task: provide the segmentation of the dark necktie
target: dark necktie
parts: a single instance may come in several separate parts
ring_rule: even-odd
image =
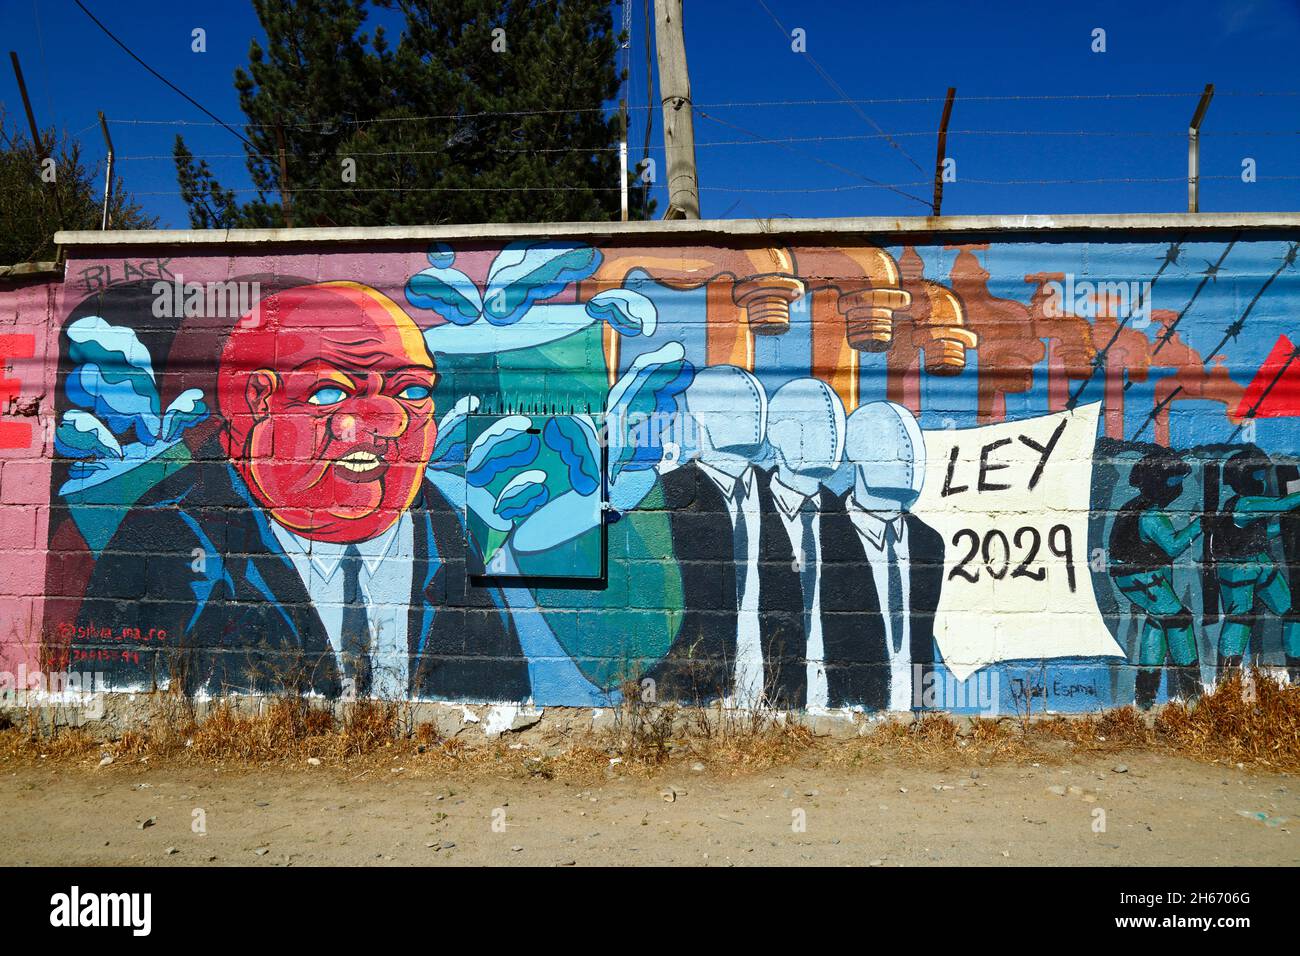
[[[800,578],[804,609],[804,634],[806,639],[811,633],[814,592],[817,576],[817,559],[813,529],[817,510],[814,499],[808,498],[801,507],[800,514],[802,529],[800,564]]]
[[[343,603],[341,633],[341,650],[343,662],[344,676],[354,680],[357,697],[368,696],[370,691],[371,671],[369,652],[369,628],[367,607],[360,587],[360,574],[362,559],[356,546],[351,544],[346,547],[341,564],[343,572]]]
[[[741,608],[748,571],[748,532],[744,512],[746,493],[746,482],[743,474],[736,480],[733,492],[736,505],[736,522],[733,540],[736,581],[736,603],[737,609]]]
[[[886,521],[885,538],[886,543],[885,556],[887,564],[888,607],[892,642],[895,655],[901,652],[903,635],[903,602],[901,574],[896,551],[897,533],[895,529],[895,521]]]

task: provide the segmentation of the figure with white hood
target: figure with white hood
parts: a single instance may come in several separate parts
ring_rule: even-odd
[[[768,471],[759,471],[759,497],[763,517],[762,552],[760,556],[760,608],[764,625],[764,655],[769,687],[774,688],[774,702],[786,707],[826,707],[828,696],[824,659],[819,578],[822,566],[821,495],[823,484],[836,474],[844,459],[846,420],[842,402],[828,383],[803,377],[782,385],[769,400],[767,437],[775,465]]]
[[[715,366],[699,371],[684,394],[685,410],[695,434],[697,449],[693,460],[661,475],[665,507],[669,516],[673,553],[680,565],[683,593],[683,617],[669,652],[645,675],[655,681],[657,697],[697,703],[722,698],[739,707],[757,707],[766,698],[759,606],[760,515],[754,464],[763,451],[769,408],[764,388],[750,372],[734,366]]]
[[[860,706],[867,710],[907,711],[917,708],[915,691],[935,662],[934,619],[943,580],[944,541],[938,533],[909,511],[921,493],[926,459],[923,435],[911,410],[894,402],[874,402],[859,407],[846,420],[845,459],[853,465],[853,486],[841,497],[823,491],[822,563],[820,608],[824,648],[828,706]]]

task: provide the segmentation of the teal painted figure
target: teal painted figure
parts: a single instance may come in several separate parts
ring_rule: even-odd
[[[1219,668],[1240,666],[1261,616],[1257,609],[1259,605],[1283,619],[1283,642],[1287,667],[1293,681],[1300,679],[1300,622],[1291,616],[1292,596],[1283,567],[1274,560],[1272,545],[1281,534],[1279,516],[1300,507],[1300,492],[1278,497],[1267,494],[1267,475],[1272,463],[1267,453],[1254,447],[1236,453],[1224,464],[1224,482],[1235,493],[1224,501],[1211,543],[1219,581],[1224,620],[1219,641]]]
[[[1200,673],[1192,613],[1178,596],[1173,587],[1173,563],[1203,531],[1199,515],[1179,530],[1169,509],[1182,492],[1190,467],[1173,453],[1163,450],[1148,454],[1133,467],[1129,482],[1140,494],[1123,506],[1116,517],[1110,539],[1110,572],[1118,589],[1145,618],[1140,638],[1134,702],[1143,709],[1152,707],[1160,684],[1161,668],[1171,659],[1169,695],[1191,699],[1200,693]]]

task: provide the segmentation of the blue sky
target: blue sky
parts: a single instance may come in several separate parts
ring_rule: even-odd
[[[957,161],[957,182],[945,186],[944,213],[1174,212],[1186,209],[1186,127],[1204,83],[1214,82],[1218,91],[1202,130],[1202,211],[1295,210],[1300,192],[1299,2],[1295,0],[1068,4],[937,2],[909,4],[775,0],[698,0],[687,4],[686,30],[696,121],[703,212],[707,217],[917,215],[928,210],[918,201],[869,183],[908,184],[899,189],[928,200],[942,96],[950,84],[959,88],[951,130],[1010,131],[1013,135],[952,133],[947,153]],[[103,157],[95,111],[107,113],[125,182],[164,226],[187,226],[169,154],[178,130],[231,187],[248,185],[239,142],[132,61],[69,0],[0,0],[8,47],[19,51],[39,123],[61,126],[81,138],[92,161]],[[231,77],[260,28],[249,3],[227,0],[195,6],[173,2],[82,0],[112,30],[160,72],[233,126],[242,119]],[[643,4],[633,0],[631,156],[641,156],[647,100]],[[808,53],[850,98],[913,102],[764,106],[721,105],[843,99],[807,56],[792,51],[788,33],[803,29]],[[0,100],[12,123],[26,124],[8,63],[0,72]],[[1166,179],[1170,182],[1006,184],[984,180]],[[661,159],[661,129],[656,107],[649,155]],[[191,29],[207,31],[207,53],[191,53]],[[1244,158],[1255,159],[1258,182],[1240,181]],[[1106,53],[1091,52],[1096,28],[1105,29]],[[782,145],[753,143],[753,138],[815,140]],[[1132,93],[1178,93],[1182,96],[1098,98]],[[977,99],[1051,95],[1069,99]],[[879,135],[877,127],[893,135],[896,148]]]

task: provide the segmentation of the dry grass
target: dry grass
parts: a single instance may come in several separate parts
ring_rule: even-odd
[[[1031,724],[1030,734],[1041,739],[1068,743],[1074,750],[1085,753],[1106,753],[1150,747],[1157,742],[1152,730],[1142,713],[1132,706],[1068,718],[1056,716]]]
[[[1192,707],[1174,703],[1162,710],[1156,721],[1155,730],[1167,745],[1181,753],[1201,759],[1256,764],[1287,772],[1300,771],[1300,685],[1285,685],[1256,669],[1246,674],[1235,673]]]
[[[1018,721],[1011,718],[996,719],[977,717],[961,722],[944,713],[929,713],[912,722],[884,721],[873,730],[855,739],[826,746],[825,762],[833,766],[861,767],[895,760],[907,763],[982,765],[998,761],[1012,762],[1047,758],[1041,749],[1026,735]]]
[[[142,727],[105,744],[78,728],[52,733],[31,714],[12,716],[0,731],[0,760],[64,761],[85,766],[108,754],[121,763],[176,761],[242,766],[293,765],[310,760],[367,774],[382,768],[581,781],[616,775],[652,776],[669,766],[701,763],[714,774],[737,775],[805,761],[848,768],[869,766],[890,760],[975,766],[998,762],[1057,761],[1079,756],[1146,749],[1199,759],[1249,764],[1286,772],[1300,771],[1300,686],[1286,685],[1259,671],[1228,679],[1192,705],[1170,704],[1154,720],[1130,707],[1086,715],[1020,721],[1016,717],[956,719],[937,712],[909,722],[883,721],[868,733],[844,741],[820,738],[788,712],[682,708],[641,703],[629,693],[610,727],[572,732],[549,727],[525,736],[470,743],[441,736],[433,724],[413,724],[407,706],[386,701],[357,701],[336,710],[328,703],[289,696],[263,701],[255,712],[230,701],[216,702],[200,720],[190,702],[164,692],[154,696]]]
[[[811,730],[788,711],[730,711],[719,708],[702,708],[691,711],[679,744],[684,756],[719,771],[736,774],[760,771],[774,766],[791,763],[808,754],[818,741]]]

